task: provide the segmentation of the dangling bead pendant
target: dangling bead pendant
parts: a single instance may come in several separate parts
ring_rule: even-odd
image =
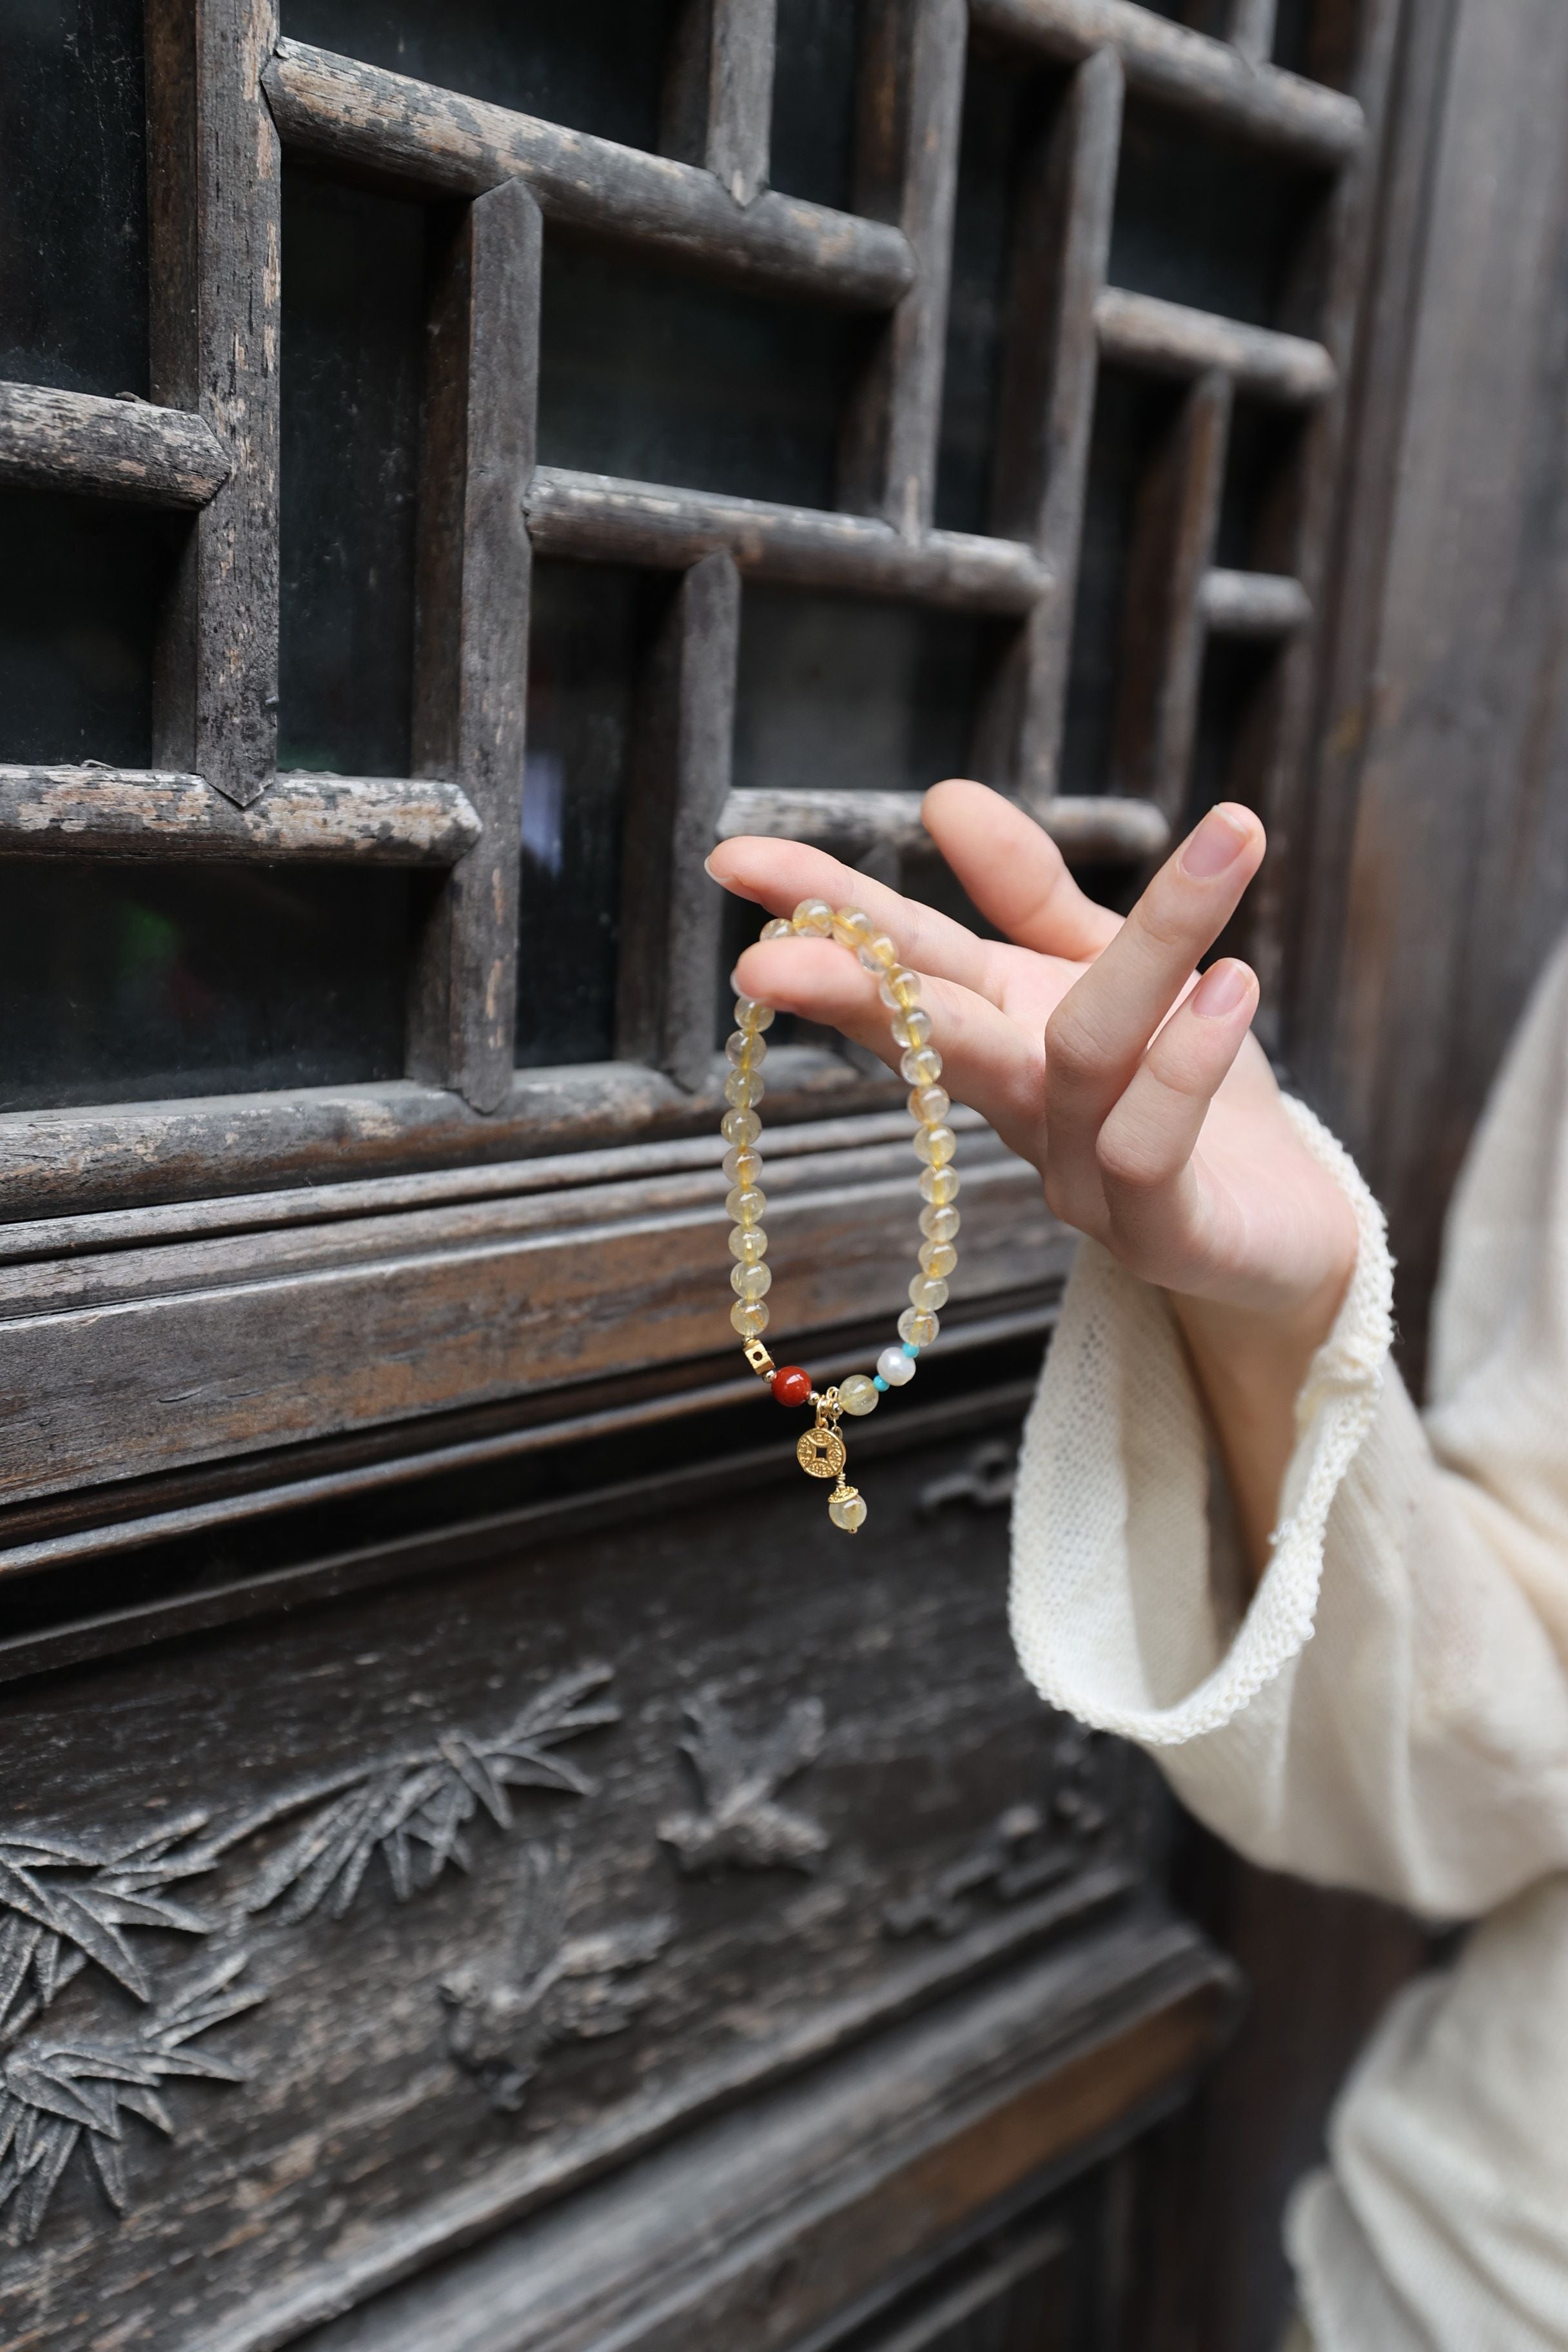
[[[894,943],[864,911],[807,898],[788,919],[773,919],[762,930],[763,940],[799,936],[835,938],[878,978],[879,996],[892,1012],[891,1034],[901,1050],[900,1071],[911,1088],[907,1102],[916,1128],[912,1145],[921,1165],[919,1270],[909,1286],[910,1305],[898,1319],[899,1340],[881,1350],[874,1374],[854,1373],[820,1394],[799,1365],[776,1366],[762,1339],[770,1320],[768,1265],[757,1105],[763,1097],[764,1033],[775,1018],[773,1007],[742,994],[734,1004],[736,1029],[728,1043],[723,1173],[730,1181],[731,1322],[749,1364],[782,1405],[814,1407],[815,1423],[796,1442],[797,1461],[810,1477],[837,1480],[827,1500],[833,1525],[853,1535],[867,1522],[868,1506],[844,1475],[847,1454],[840,1422],[873,1412],[888,1391],[912,1381],[921,1351],[935,1340],[957,1258],[959,1176],[952,1164],[956,1146],[940,1055],[931,1044],[931,1021],[920,1003],[920,977],[900,963]]]

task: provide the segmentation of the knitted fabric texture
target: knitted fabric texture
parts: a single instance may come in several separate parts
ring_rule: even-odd
[[[1015,1507],[1010,1611],[1014,1640],[1025,1671],[1043,1698],[1094,1727],[1155,1747],[1182,1744],[1228,1723],[1310,1639],[1318,1600],[1325,1526],[1336,1492],[1373,1420],[1392,1335],[1392,1271],[1383,1215],[1345,1150],[1303,1105],[1287,1098],[1285,1108],[1306,1148],[1337,1180],[1353,1207],[1360,1239],[1354,1273],[1331,1335],[1313,1360],[1297,1404],[1298,1436],[1266,1572],[1237,1637],[1225,1648],[1212,1595],[1206,1436],[1201,1406],[1165,1297],[1122,1271],[1098,1244],[1081,1242],[1023,1445]],[[1157,1559],[1157,1578],[1135,1570]]]

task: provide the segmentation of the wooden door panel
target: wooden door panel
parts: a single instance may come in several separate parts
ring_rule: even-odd
[[[1005,1516],[973,1500],[973,1438],[881,1462],[871,1527],[850,1546],[827,1546],[816,1487],[761,1480],[752,1467],[720,1499],[568,1543],[496,1543],[455,1569],[10,1690],[5,1700],[9,1951],[47,1914],[59,1963],[84,1962],[11,2053],[12,2120],[74,2140],[51,2195],[22,2178],[12,2206],[37,2235],[7,2266],[0,2308],[20,2316],[47,2281],[52,2310],[119,2308],[126,2343],[170,2344],[168,2314],[131,2321],[138,2277],[191,2263],[190,2341],[288,2273],[309,2283],[349,2264],[359,2281],[519,2211],[743,2087],[753,2088],[1118,1901],[1135,1877],[1149,1833],[1146,1778],[1124,1752],[1044,1713],[1009,1658],[1004,1634]],[[242,2081],[164,2084],[172,2139],[120,2107],[127,2213],[113,2222],[93,2172],[93,2130],[58,2085],[68,2036],[124,2051],[179,1991],[243,1952],[245,1967],[211,1999],[262,1998],[174,2048],[235,2066]],[[136,1893],[210,1921],[205,1932],[136,1922]],[[56,1962],[34,1950],[13,2000],[38,2000]],[[61,2346],[95,2342],[91,2319],[60,2327]],[[167,1853],[129,1855],[162,1832]]]

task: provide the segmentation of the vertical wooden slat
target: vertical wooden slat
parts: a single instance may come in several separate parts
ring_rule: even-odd
[[[740,205],[749,205],[768,180],[774,51],[776,0],[687,0],[675,19],[661,99],[659,139],[662,152],[677,160],[707,167]]]
[[[847,415],[840,463],[840,504],[849,510],[877,515],[912,540],[932,526],[967,30],[966,0],[868,0],[863,26],[854,209],[866,216],[896,222],[910,241],[919,263],[916,281],[889,320]]]
[[[511,181],[479,198],[452,222],[438,258],[431,329],[421,487],[414,737],[416,771],[459,782],[485,826],[480,841],[454,870],[424,929],[410,1018],[409,1074],[458,1089],[477,1109],[495,1109],[506,1097],[512,1073],[531,552],[522,504],[534,466],[541,238],[539,208],[521,181]]]
[[[631,796],[624,838],[617,1021],[617,1053],[661,1067],[686,1087],[698,1087],[710,1069],[713,1052],[722,895],[702,869],[730,785],[740,613],[740,578],[731,556],[718,551],[688,570],[670,594],[647,664],[639,705]]]
[[[1049,570],[1051,585],[1023,629],[997,685],[993,730],[1012,736],[1012,778],[1026,803],[1039,807],[1056,792],[1098,365],[1094,307],[1104,284],[1114,200],[1123,90],[1120,61],[1108,47],[1078,67],[1057,120],[1044,137],[1024,186],[1015,239],[992,501],[992,528],[1000,535],[1028,539]]]
[[[1139,489],[1128,559],[1110,789],[1152,798],[1174,827],[1183,815],[1195,726],[1205,635],[1199,592],[1212,561],[1223,484],[1232,397],[1230,379],[1213,370],[1193,383]]]
[[[1250,61],[1259,63],[1270,61],[1273,54],[1278,5],[1278,0],[1231,0],[1227,38]]]
[[[257,798],[276,772],[278,633],[279,364],[280,236],[279,141],[258,80],[277,39],[274,0],[146,0],[150,179],[152,399],[201,414],[233,461],[231,477],[192,524],[168,611],[162,616],[155,673],[153,764],[200,773],[242,807]]]

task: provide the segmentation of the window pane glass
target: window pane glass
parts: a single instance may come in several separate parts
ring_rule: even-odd
[[[1126,108],[1108,276],[1111,284],[1258,324],[1298,326],[1282,315],[1283,299],[1304,228],[1321,196],[1322,183],[1258,150],[1229,146],[1135,101]]]
[[[770,181],[774,187],[814,202],[846,210],[851,209],[855,111],[855,79],[860,32],[860,0],[777,0],[775,63],[773,100]]]
[[[919,789],[968,767],[977,707],[1001,638],[995,625],[973,617],[862,599],[811,594],[748,583],[743,594],[733,778],[738,787],[789,791],[811,787]]]
[[[186,522],[108,503],[28,492],[0,493],[0,761],[47,764],[96,758],[110,764],[145,767],[151,760],[153,649],[159,610],[167,592]]]
[[[972,51],[967,65],[954,219],[953,262],[946,348],[935,516],[940,528],[981,531],[990,529],[991,469],[1002,357],[1002,331],[1022,174],[1054,121],[1063,81],[1059,73]]]
[[[623,829],[638,678],[657,599],[668,584],[617,567],[542,562],[534,566],[530,648],[528,738],[521,816],[522,846],[518,986],[518,1064],[534,1066],[610,1058],[613,1051]]]
[[[284,173],[281,340],[279,765],[355,774],[405,775],[410,764],[416,499],[426,304],[426,213],[419,205],[341,184],[290,164]]]
[[[145,866],[5,859],[0,872],[0,1110],[372,1080],[401,1074],[405,993],[411,879],[405,874],[217,866]]]
[[[818,507],[832,503],[837,438],[842,405],[872,331],[865,320],[701,285],[651,268],[649,263],[546,234],[543,279],[539,451],[541,463]]]
[[[1074,620],[1062,755],[1062,792],[1096,794],[1109,790],[1118,660],[1123,620],[1126,569],[1138,484],[1162,436],[1169,430],[1182,389],[1160,378],[1102,368],[1097,394]]]
[[[0,377],[103,394],[148,394],[148,305],[142,0],[8,0],[0,13]]]
[[[283,0],[281,19],[284,34],[409,76],[636,146],[657,148],[661,86],[677,0]]]

